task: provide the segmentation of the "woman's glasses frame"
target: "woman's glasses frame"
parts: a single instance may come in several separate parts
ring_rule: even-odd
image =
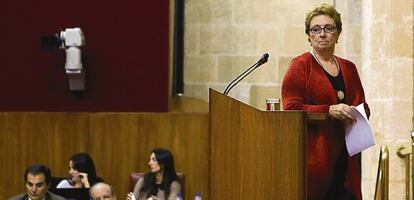
[[[322,33],[323,30],[326,33],[334,33],[336,31],[336,27],[331,25],[327,25],[323,27],[321,27],[318,25],[315,26],[311,28],[310,29],[310,33],[313,34],[318,34]]]

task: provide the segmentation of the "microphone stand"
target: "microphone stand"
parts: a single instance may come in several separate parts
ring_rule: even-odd
[[[246,77],[257,68],[268,61],[268,57],[269,55],[267,53],[263,55],[256,63],[251,66],[241,74],[238,76],[232,81],[229,84],[225,89],[223,93],[224,95],[228,95],[228,94],[233,87],[234,87],[242,80]]]
[[[256,63],[249,67],[248,69],[238,76],[232,81],[229,84],[225,89],[223,93],[226,95],[228,95],[228,94],[232,88],[236,85],[248,75],[258,67],[260,63],[258,62],[256,62]]]

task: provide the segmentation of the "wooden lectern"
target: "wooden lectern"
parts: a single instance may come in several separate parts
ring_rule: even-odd
[[[304,111],[277,111],[273,112],[261,111],[232,98],[210,89],[210,124],[211,128],[210,199],[217,200],[243,200],[262,199],[301,200],[306,199],[306,136],[307,116]]]

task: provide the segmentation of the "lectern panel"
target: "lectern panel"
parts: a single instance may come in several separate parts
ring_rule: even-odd
[[[305,176],[306,142],[305,138],[306,130],[306,114],[301,111],[289,111],[267,112],[258,110],[231,98],[214,91],[210,90],[211,148],[211,178],[210,183],[211,199],[281,199],[293,199],[304,200],[306,195]]]

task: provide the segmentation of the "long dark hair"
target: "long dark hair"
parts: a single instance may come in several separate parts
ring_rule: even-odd
[[[94,163],[90,155],[86,153],[77,153],[70,158],[70,161],[72,161],[73,167],[75,169],[80,172],[89,174],[88,175],[88,180],[91,186],[98,182],[102,182],[102,179],[98,177],[97,177]]]
[[[160,188],[162,190],[165,192],[165,197],[168,198],[170,191],[170,186],[173,181],[177,181],[178,180],[175,169],[174,164],[174,159],[172,154],[169,150],[161,148],[156,148],[151,151],[151,155],[153,152],[157,161],[160,166],[163,173],[163,179]],[[140,191],[140,196],[146,195],[146,197],[150,197],[152,195],[156,196],[158,189],[155,178],[155,173],[149,172],[144,176],[144,182],[142,187]]]

